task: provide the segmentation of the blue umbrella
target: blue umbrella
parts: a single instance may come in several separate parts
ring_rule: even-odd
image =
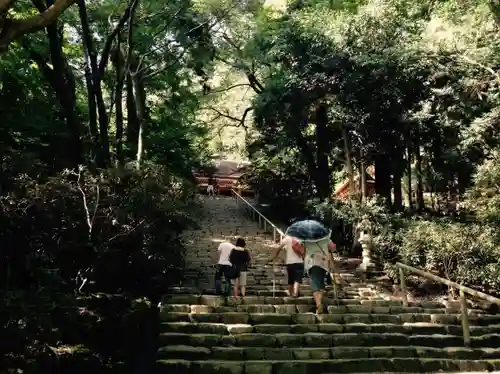
[[[288,227],[285,234],[299,239],[316,241],[330,236],[331,231],[321,223],[315,220],[300,220],[302,221],[297,221]]]

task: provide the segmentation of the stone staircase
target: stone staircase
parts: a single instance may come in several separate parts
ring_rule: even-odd
[[[202,229],[188,234],[185,239],[189,249],[185,282],[163,298],[161,312],[161,330],[156,368],[158,373],[241,374],[405,373],[466,372],[484,372],[500,370],[500,315],[493,315],[470,307],[471,347],[464,347],[459,312],[454,305],[428,301],[412,302],[406,309],[399,300],[395,300],[376,283],[363,282],[353,274],[359,259],[341,259],[341,273],[348,285],[335,296],[332,290],[328,290],[328,314],[317,315],[306,278],[301,290],[301,297],[293,298],[285,296],[285,277],[281,269],[268,265],[274,246],[270,236],[259,230],[257,223],[244,216],[233,198],[205,199],[205,224]],[[253,262],[248,281],[247,297],[225,297],[214,295],[213,284],[213,265],[217,246],[220,241],[236,235],[245,237]]]

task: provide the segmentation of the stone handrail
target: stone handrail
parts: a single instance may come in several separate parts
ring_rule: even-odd
[[[257,216],[259,224],[259,227],[263,227],[266,232],[269,225],[273,230],[273,239],[276,243],[279,234],[280,243],[285,235],[286,234],[260,212],[247,200],[232,188],[231,192],[236,199],[237,202],[242,201],[247,207],[250,211],[251,216],[255,219]]]
[[[408,293],[406,285],[406,272],[412,273],[431,280],[441,283],[458,290],[460,294],[461,316],[464,343],[465,347],[470,345],[470,335],[468,310],[466,294],[483,299],[495,304],[500,305],[500,299],[494,297],[485,293],[478,291],[460,284],[419,269],[397,262],[396,265],[399,271],[400,284],[403,300],[403,306],[408,307]]]

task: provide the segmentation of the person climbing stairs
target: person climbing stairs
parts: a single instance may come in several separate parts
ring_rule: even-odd
[[[281,270],[268,265],[277,244],[252,220],[243,214],[240,206],[231,198],[204,201],[206,211],[203,227],[186,238],[188,249],[186,279],[163,298],[160,315],[161,323],[156,367],[157,373],[250,374],[407,373],[462,372],[483,372],[500,370],[500,316],[471,307],[469,311],[471,346],[464,347],[459,311],[437,301],[414,301],[405,308],[400,300],[393,300],[392,295],[382,291],[377,282],[362,281],[354,273],[356,259],[339,259],[340,273],[347,285],[335,298],[331,287],[326,294],[329,299],[326,314],[315,314],[315,306],[307,280],[300,287],[300,298],[286,297],[286,278]],[[252,266],[248,271],[247,297],[217,296],[214,291],[212,260],[219,243],[236,236],[244,237],[252,259]]]

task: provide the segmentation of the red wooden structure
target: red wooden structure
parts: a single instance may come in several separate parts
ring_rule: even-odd
[[[371,167],[367,169],[365,180],[367,185],[367,196],[369,197],[374,195],[375,193],[374,169],[375,168]],[[334,193],[334,198],[344,200],[348,199],[349,195],[349,181],[348,179],[342,183],[342,185],[337,188]],[[354,179],[354,184],[356,189],[359,190],[360,188],[360,177],[358,174]]]
[[[241,189],[242,181],[248,169],[249,163],[244,163],[232,160],[216,159],[214,162],[214,172],[211,176],[216,180],[220,193],[228,193],[232,188]],[[208,182],[210,175],[202,172],[195,172],[194,175],[197,181],[200,191],[205,191],[208,185]]]

